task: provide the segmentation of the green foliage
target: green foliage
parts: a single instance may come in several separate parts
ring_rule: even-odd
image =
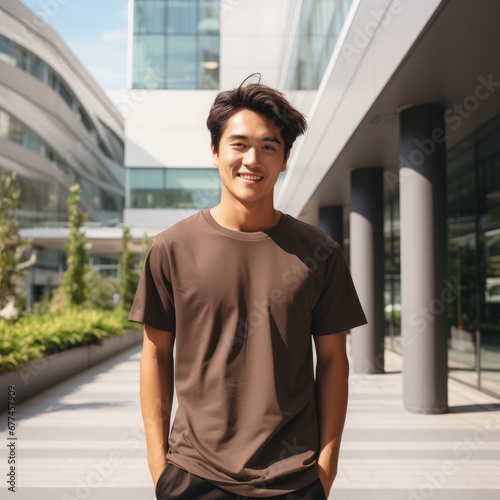
[[[114,311],[80,310],[73,309],[61,314],[26,315],[14,324],[0,319],[0,372],[19,369],[26,362],[58,352],[83,345],[100,343],[104,338],[121,333],[131,326],[125,313],[119,310]]]
[[[153,243],[153,238],[148,236],[146,232],[145,232],[143,236],[142,248],[141,259],[138,268],[141,272],[146,258],[151,247]]]
[[[102,276],[96,268],[89,267],[85,276],[85,282],[87,290],[91,290],[82,306],[87,309],[111,310],[116,308],[115,296],[119,291],[119,287],[118,278],[111,276]],[[39,314],[48,313],[63,313],[71,308],[70,300],[64,287],[60,286],[53,291],[52,296],[43,296],[41,301],[34,305],[34,312]]]
[[[67,269],[64,274],[62,280],[62,285],[71,306],[79,306],[85,303],[88,295],[88,290],[85,278],[88,268],[88,262],[89,258],[86,246],[86,240],[85,236],[81,231],[81,227],[87,218],[87,214],[81,214],[79,210],[80,192],[80,186],[77,184],[70,187],[68,201],[69,217],[70,235],[69,240],[66,246],[67,256]]]
[[[21,192],[15,172],[0,176],[0,310],[11,300],[18,309],[22,307],[23,296],[22,287],[25,269],[34,263],[34,256],[26,257],[31,247],[30,243],[20,237],[18,223],[15,216],[15,211],[18,206]]]
[[[124,227],[123,230],[121,255],[120,258],[120,270],[119,274],[120,288],[120,300],[122,309],[126,311],[130,310],[133,302],[138,281],[138,276],[136,266],[136,256],[130,251],[129,244],[131,239],[130,235],[130,231],[128,227]]]
[[[111,310],[115,308],[116,304],[114,300],[114,296],[119,293],[119,282],[117,278],[112,276],[102,276],[96,268],[90,268],[86,275],[86,282],[88,290],[91,290],[84,304],[84,307],[94,309]]]

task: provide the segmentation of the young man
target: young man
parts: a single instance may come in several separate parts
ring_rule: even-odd
[[[217,95],[206,123],[211,134],[212,161],[219,171],[222,187],[220,205],[187,218],[156,237],[144,267],[130,319],[144,324],[144,342],[141,360],[141,402],[146,435],[148,461],[158,500],[220,500],[257,498],[326,500],[337,471],[337,462],[348,397],[348,367],[345,331],[366,322],[339,245],[315,228],[277,211],[273,203],[273,189],[280,173],[284,171],[295,138],[306,130],[305,117],[291,106],[281,93],[259,83],[250,83]],[[174,379],[179,406],[169,435]],[[317,351],[317,366],[314,374],[312,337]]]

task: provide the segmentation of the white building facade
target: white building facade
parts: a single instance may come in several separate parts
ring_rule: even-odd
[[[403,352],[405,407],[417,412],[441,412],[447,409],[447,374],[487,391],[500,395],[500,239],[500,67],[495,49],[500,41],[495,21],[500,13],[498,1],[484,0],[477,8],[465,0],[208,0],[165,1],[130,0],[130,104],[125,126],[127,185],[125,223],[156,232],[197,211],[217,203],[219,192],[217,173],[210,164],[209,135],[204,122],[217,91],[237,87],[250,73],[261,72],[263,82],[282,90],[309,119],[309,132],[296,143],[286,172],[276,188],[276,207],[331,233],[344,246],[369,323],[357,330],[352,340],[354,371],[373,373],[384,372],[384,346]]]

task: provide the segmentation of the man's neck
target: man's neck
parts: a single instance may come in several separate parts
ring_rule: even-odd
[[[211,215],[218,224],[231,230],[243,232],[255,232],[268,230],[276,226],[279,222],[282,214],[272,206],[261,206],[257,207],[227,204],[223,202],[210,210]]]

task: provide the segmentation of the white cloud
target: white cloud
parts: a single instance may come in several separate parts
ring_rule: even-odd
[[[101,34],[101,39],[106,42],[119,42],[126,41],[127,39],[127,31],[125,30],[121,30],[117,30],[107,31]]]

